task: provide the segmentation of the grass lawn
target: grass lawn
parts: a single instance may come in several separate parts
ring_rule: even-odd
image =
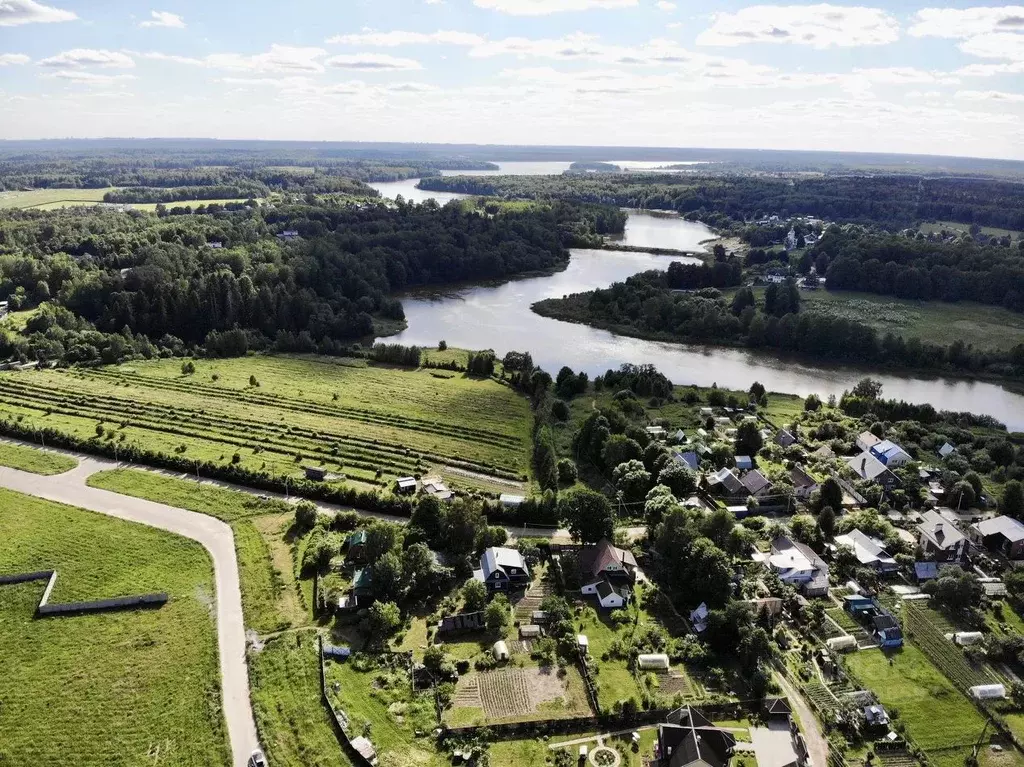
[[[231,524],[234,534],[246,626],[264,633],[309,623],[309,612],[303,608],[295,581],[290,545],[285,541],[294,513],[290,505],[282,500],[257,498],[249,494],[222,488],[215,485],[134,469],[117,469],[97,473],[88,478],[87,483],[92,486],[217,517]]]
[[[26,191],[18,191],[0,192],[0,209],[9,208],[31,208],[48,209],[60,207],[80,205],[93,205],[103,201],[103,196],[108,192],[113,191],[113,187],[93,189],[41,189]]]
[[[168,591],[171,600],[160,609],[44,619],[32,617],[45,585],[41,582],[0,587],[0,695],[0,763],[15,765],[127,765],[131,764],[226,765],[231,761],[221,709],[213,599],[212,564],[200,544],[159,530],[0,489],[0,526],[5,544],[0,547],[0,572],[11,573],[56,568],[59,576],[51,599],[56,602]]]
[[[937,233],[944,229],[948,231],[957,231],[965,233],[969,231],[970,226],[964,223],[944,221],[923,222],[918,229],[923,233]],[[1015,239],[1019,239],[1022,233],[1018,231],[995,227],[981,226],[980,233],[989,236],[995,236],[999,237],[1010,235]]]
[[[159,360],[86,370],[48,370],[0,375],[0,417],[21,417],[24,425],[47,426],[84,438],[112,440],[190,459],[238,464],[247,469],[296,478],[304,476],[304,465],[320,465],[355,485],[380,488],[399,476],[439,471],[454,485],[494,492],[514,490],[529,475],[530,409],[527,400],[495,380],[475,380],[459,375],[437,378],[428,370],[408,370],[337,358],[261,356],[222,360],[197,360],[195,374],[182,375],[180,360]],[[96,426],[105,424],[104,436],[96,437]]]
[[[876,693],[884,706],[898,712],[910,736],[929,756],[938,767],[963,767],[962,749],[975,743],[986,723],[973,704],[913,645],[909,644],[889,656],[877,650],[866,650],[849,654],[845,659],[851,671],[861,684]],[[893,665],[889,665],[888,657],[892,657]]]
[[[41,475],[54,475],[69,471],[78,465],[76,460],[70,457],[15,444],[0,442],[0,466],[4,466]]]
[[[344,711],[349,720],[349,733],[351,737],[366,733],[374,744],[382,767],[440,767],[448,762],[437,753],[430,738],[415,738],[416,729],[428,734],[436,725],[433,697],[429,692],[414,695],[410,690],[407,672],[388,669],[380,669],[367,672],[359,672],[352,663],[328,661],[326,670],[328,687],[336,708]]]
[[[978,347],[1007,350],[1020,343],[1024,337],[1024,316],[1000,307],[967,302],[951,303],[937,301],[923,302],[857,292],[818,290],[801,292],[802,311],[810,311],[863,322],[872,326],[881,333],[891,332],[910,338],[945,345],[960,340]]]
[[[350,767],[351,763],[341,750],[320,695],[317,643],[314,631],[285,634],[269,641],[262,651],[249,655],[251,696],[260,737],[270,764],[286,767]]]

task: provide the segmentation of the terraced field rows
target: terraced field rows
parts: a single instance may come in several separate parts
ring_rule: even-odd
[[[933,611],[917,606],[911,602],[904,602],[905,624],[915,643],[955,686],[967,693],[971,686],[993,683],[997,680],[983,668],[974,668],[966,658],[961,648],[944,636],[943,627],[950,624],[933,618]]]
[[[178,374],[165,362],[87,370],[0,374],[0,416],[29,417],[32,424],[88,436],[99,422],[122,433],[115,438],[162,452],[174,451],[205,460],[238,452],[244,466],[293,475],[303,462],[315,462],[365,483],[387,482],[394,477],[449,468],[461,484],[476,486],[524,481],[528,473],[529,407],[522,398],[494,381],[435,380],[425,372],[342,366],[289,358],[258,359],[216,362],[228,380],[238,384],[240,365],[275,384],[250,386],[248,374],[238,388]],[[470,421],[452,399],[448,386],[468,388],[470,399],[485,401],[482,412]],[[380,396],[372,408],[366,404],[367,391]],[[425,412],[424,404],[436,400],[438,413]],[[299,398],[281,390],[301,385]],[[223,378],[214,372],[209,380]]]

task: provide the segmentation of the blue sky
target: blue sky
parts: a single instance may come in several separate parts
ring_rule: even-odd
[[[1024,159],[1024,7],[993,3],[879,2],[860,5],[812,4],[699,3],[688,0],[353,0],[232,3],[150,0],[0,0],[0,138],[128,136],[181,136],[225,138],[749,147],[938,153]]]

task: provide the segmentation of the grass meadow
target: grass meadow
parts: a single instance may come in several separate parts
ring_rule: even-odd
[[[9,208],[21,208],[50,209],[68,206],[94,205],[103,201],[103,197],[107,192],[114,191],[113,187],[90,189],[41,189],[25,191],[16,191],[0,192],[0,209]]]
[[[54,475],[69,471],[77,466],[77,460],[67,456],[48,452],[12,443],[0,442],[0,466],[7,467],[42,475]]]
[[[852,653],[846,659],[849,668],[859,682],[876,693],[880,701],[886,708],[897,711],[910,737],[925,751],[935,767],[962,767],[964,758],[983,731],[985,720],[972,703],[913,644],[907,643],[901,650],[888,654],[873,649]]]
[[[455,486],[500,492],[518,488],[529,475],[530,408],[525,399],[495,380],[475,380],[456,374],[370,365],[358,360],[257,356],[226,360],[197,360],[195,374],[183,375],[181,359],[140,362],[108,368],[0,373],[0,415],[40,427],[47,426],[85,438],[97,438],[97,424],[105,426],[102,438],[203,461],[233,462],[249,469],[292,478],[303,477],[303,465],[317,465],[357,486],[380,487],[403,475],[440,471]]]
[[[32,617],[45,585],[42,581],[0,588],[0,677],[3,681],[0,713],[0,763],[15,765],[122,765],[169,764],[202,767],[231,763],[221,706],[215,628],[212,565],[200,544],[158,530],[0,489],[0,526],[5,542],[0,548],[0,573],[11,573],[56,568],[59,576],[52,597],[54,602],[111,597],[155,591],[168,591],[171,600],[160,609],[44,619]]]

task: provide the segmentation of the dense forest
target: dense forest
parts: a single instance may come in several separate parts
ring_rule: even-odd
[[[533,308],[540,314],[562,320],[588,324],[626,334],[663,340],[738,346],[770,350],[837,362],[932,370],[1018,376],[1024,374],[1024,343],[1007,353],[977,349],[960,342],[944,347],[887,333],[882,335],[866,324],[801,310],[799,291],[793,282],[769,285],[760,305],[750,288],[741,288],[730,299],[714,288],[703,288],[694,292],[672,291],[669,272],[649,271],[605,289],[537,302]]]
[[[637,208],[672,210],[715,226],[726,226],[771,215],[787,218],[802,215],[843,222],[871,223],[898,230],[924,220],[940,220],[1024,230],[1024,184],[1001,180],[965,178],[930,178],[901,175],[856,176],[826,176],[803,178],[650,173],[646,174],[601,173],[588,175],[572,174],[560,176],[447,176],[424,179],[419,185],[425,189],[515,198],[572,200]]]
[[[855,290],[912,299],[950,301],[969,300],[1002,306],[1015,311],[1024,311],[1024,250],[1006,245],[979,245],[967,237],[950,243],[928,241],[924,238],[866,232],[857,228],[830,227],[808,252],[806,261],[815,263],[816,272],[825,275],[829,290]]]
[[[73,362],[105,361],[175,352],[202,344],[213,354],[238,354],[256,348],[337,353],[373,332],[373,318],[404,319],[397,292],[416,286],[500,278],[522,273],[565,267],[568,246],[595,240],[595,222],[614,227],[619,214],[563,203],[488,213],[460,204],[325,203],[244,208],[197,215],[125,213],[83,208],[52,211],[5,211],[0,214],[0,301],[7,300],[12,310],[41,306],[21,335],[0,336],[0,356]],[[298,232],[297,236],[281,237],[283,231]]]

